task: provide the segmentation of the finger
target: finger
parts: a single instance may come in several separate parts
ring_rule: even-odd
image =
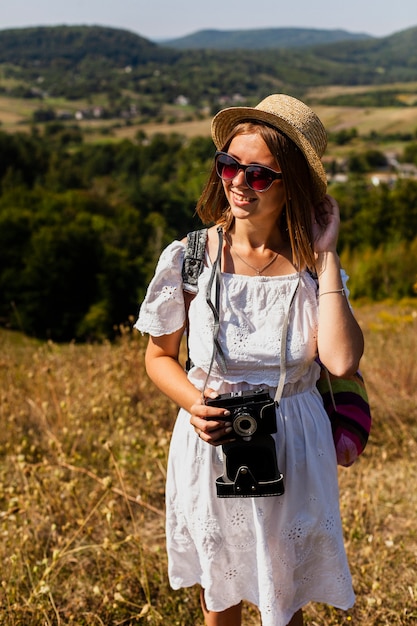
[[[195,427],[194,429],[198,437],[204,441],[212,445],[217,446],[226,443],[228,443],[235,440],[231,423],[222,423],[220,427],[217,427],[211,430],[206,426],[205,428],[201,428]]]
[[[237,440],[235,439],[237,438],[225,435],[225,436],[218,439],[215,439],[202,433],[199,436],[200,439],[209,445],[216,447],[227,444],[232,443]]]
[[[201,405],[192,405],[191,410],[192,420],[194,416],[198,419],[203,419],[207,421],[213,421],[213,422],[226,420],[230,415],[230,411],[221,407],[217,407],[205,404]]]
[[[198,429],[206,433],[213,431],[225,425],[225,420],[216,416],[217,417],[212,417],[201,415],[202,414],[197,415],[193,414],[190,419],[191,424],[196,431]]]
[[[229,434],[232,430],[232,423],[225,421],[216,421],[212,420],[210,421],[202,420],[201,425],[195,423],[195,430],[213,438],[223,437],[225,435]]]
[[[204,398],[207,398],[214,399],[218,397],[218,392],[210,388],[206,388],[204,391]]]

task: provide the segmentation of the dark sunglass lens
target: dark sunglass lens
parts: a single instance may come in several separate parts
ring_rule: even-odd
[[[262,191],[268,188],[272,183],[274,179],[273,175],[269,171],[262,167],[250,166],[246,171],[246,179],[248,184],[253,190],[258,191]]]
[[[229,181],[235,178],[241,169],[245,172],[245,176],[246,184],[253,190],[258,192],[267,191],[277,177],[273,171],[266,167],[259,165],[242,165],[234,158],[226,153],[219,152],[216,156],[215,163],[218,176],[225,181]]]
[[[217,172],[220,177],[227,180],[232,179],[236,176],[239,167],[237,162],[233,158],[229,156],[224,154],[217,155],[216,166]]]

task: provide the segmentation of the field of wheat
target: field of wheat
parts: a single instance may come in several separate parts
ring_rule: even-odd
[[[177,408],[157,392],[144,373],[143,359],[146,339],[123,328],[118,342],[92,345],[41,343],[4,330],[0,335],[0,560],[0,623],[5,626],[150,624],[168,626],[202,626],[197,589],[173,592],[168,585],[164,544],[164,480],[170,434]],[[306,625],[401,625],[417,623],[417,525],[415,518],[417,507],[416,463],[417,459],[417,302],[411,302],[357,306],[357,314],[366,336],[366,352],[362,366],[373,408],[373,432],[365,454],[352,468],[340,470],[341,505],[345,536],[357,597],[356,607],[346,613],[319,604],[306,607]],[[244,626],[257,626],[261,623],[256,608],[244,605]]]

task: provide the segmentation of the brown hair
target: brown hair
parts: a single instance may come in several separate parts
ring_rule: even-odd
[[[244,134],[257,133],[263,138],[271,153],[276,159],[282,172],[285,189],[286,201],[284,209],[282,213],[280,226],[283,236],[288,238],[291,244],[293,260],[300,268],[307,267],[312,269],[314,265],[313,243],[312,236],[313,186],[307,162],[301,150],[284,134],[269,125],[252,121],[240,123],[234,127],[221,150],[227,151],[234,137]],[[197,214],[205,224],[215,223],[222,226],[226,231],[230,229],[234,220],[224,192],[222,181],[217,175],[214,163],[211,172],[197,204]]]

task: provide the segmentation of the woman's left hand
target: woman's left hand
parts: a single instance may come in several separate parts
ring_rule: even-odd
[[[218,446],[235,440],[231,422],[229,420],[230,412],[224,408],[214,407],[207,405],[200,395],[190,408],[190,422],[199,438],[211,445]],[[211,389],[205,388],[204,395],[205,398],[214,398],[218,396],[218,393]]]
[[[314,207],[312,217],[313,223],[312,223],[314,247],[314,251],[316,255],[325,252],[335,252],[336,250],[340,225],[340,214],[338,204],[334,198],[327,194],[322,201]]]

